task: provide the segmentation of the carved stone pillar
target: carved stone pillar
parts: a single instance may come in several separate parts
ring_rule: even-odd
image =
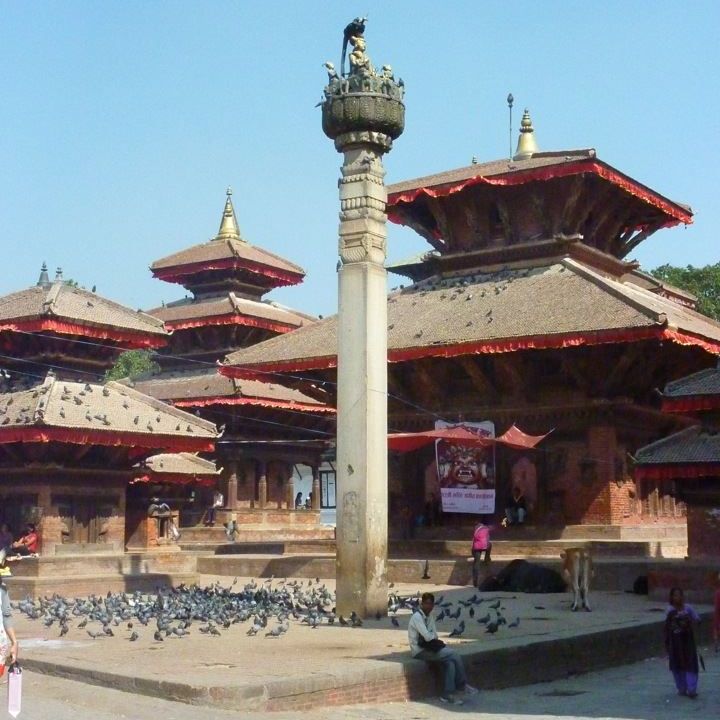
[[[286,504],[288,510],[294,510],[295,506],[295,486],[292,466],[290,464],[285,470],[285,479],[286,477],[285,488]]]
[[[260,509],[265,509],[267,504],[267,464],[261,460],[258,464],[258,475],[259,473],[258,490],[259,498],[258,503]]]
[[[227,462],[228,468],[228,481],[226,507],[231,510],[236,510],[238,502],[238,487],[237,464],[237,460],[231,460]]]
[[[351,73],[344,78],[331,73],[322,108],[323,129],[344,156],[339,185],[340,203],[339,253],[341,262],[339,273],[337,435],[337,472],[339,497],[337,521],[337,613],[346,615],[354,611],[364,617],[387,613],[387,336],[386,209],[387,196],[382,159],[404,128],[403,87],[396,82],[388,65],[378,75],[365,53],[365,43],[362,30],[352,38]]]
[[[317,511],[321,510],[321,496],[319,472],[319,466],[313,464],[312,469],[312,510]]]

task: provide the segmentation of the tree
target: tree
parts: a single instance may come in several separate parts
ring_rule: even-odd
[[[105,373],[105,380],[116,380],[124,378],[134,379],[141,375],[148,373],[153,374],[159,371],[160,367],[157,363],[153,361],[153,352],[145,350],[131,350],[121,354],[113,367]]]
[[[654,277],[691,293],[698,298],[697,305],[698,311],[720,322],[720,262],[715,264],[697,268],[690,265],[686,267],[677,267],[666,264],[650,271]]]

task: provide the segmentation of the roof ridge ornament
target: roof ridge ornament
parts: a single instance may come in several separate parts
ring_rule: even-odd
[[[232,188],[228,187],[226,191],[226,201],[219,230],[214,240],[235,240],[245,242],[241,237],[232,201]]]
[[[516,151],[513,160],[525,160],[530,159],[533,155],[539,151],[534,134],[534,130],[531,118],[528,110],[526,107],[520,125],[520,134]]]
[[[39,287],[49,287],[51,284],[49,280],[47,264],[43,261],[41,269],[40,275],[36,285]]]

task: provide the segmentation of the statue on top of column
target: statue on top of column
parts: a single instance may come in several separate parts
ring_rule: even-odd
[[[343,37],[343,42],[340,71],[341,75],[345,76],[345,61],[348,43],[351,42],[354,49],[356,45],[353,41],[359,38],[365,42],[363,38],[367,17],[357,17],[345,27]],[[350,61],[351,67],[351,73],[353,67],[352,54]]]
[[[322,107],[323,129],[326,135],[336,141],[336,149],[361,140],[389,149],[392,140],[400,135],[404,127],[404,84],[401,79],[396,79],[390,65],[383,65],[379,71],[374,68],[367,54],[366,40],[364,35],[367,18],[357,17],[344,28],[341,65],[338,72],[332,62],[323,63],[328,75],[323,100],[318,104]],[[349,60],[349,71],[346,72],[346,56]],[[347,56],[348,44],[352,51]]]

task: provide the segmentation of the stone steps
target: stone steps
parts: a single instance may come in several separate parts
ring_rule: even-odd
[[[496,535],[497,539],[518,540],[530,539],[537,540],[599,540],[656,541],[673,540],[687,542],[687,530],[685,522],[677,524],[657,524],[641,526],[571,525],[560,527],[548,527],[540,525],[527,525],[498,529]],[[441,526],[416,528],[416,540],[462,540],[472,537],[473,523],[464,523],[456,525],[448,524]]]
[[[295,541],[334,540],[335,536],[335,528],[330,526],[306,526],[298,524],[290,526],[268,527],[260,525],[239,525],[235,538],[235,542],[288,542]],[[181,538],[180,545],[185,549],[197,543],[209,543],[224,544],[228,543],[224,527],[220,526],[206,528],[202,527],[181,528]]]
[[[79,555],[42,556],[38,558],[26,558],[9,564],[13,576],[17,578],[65,578],[94,575],[101,576],[116,575],[120,577],[127,575],[190,573],[195,572],[196,560],[194,556],[173,550],[165,552],[95,554],[87,556]]]
[[[335,558],[331,556],[312,555],[294,556],[245,555],[224,557],[198,557],[198,574],[205,575],[256,577],[335,578]],[[426,560],[411,558],[391,558],[388,562],[388,578],[390,582],[421,584],[471,585],[472,562],[467,558],[427,558],[429,579],[423,579]],[[632,590],[636,578],[641,575],[647,575],[650,570],[670,566],[678,561],[635,558],[605,558],[594,561],[594,577],[591,585],[594,590],[625,591]],[[562,564],[558,557],[532,559],[542,565],[561,572]],[[505,566],[510,559],[503,559],[483,567],[483,576],[495,574]]]
[[[687,552],[687,542],[680,540],[655,540],[649,541],[574,539],[544,540],[515,540],[493,539],[492,554],[495,558],[511,558],[558,557],[562,550],[580,545],[590,548],[594,557],[665,557],[684,558]],[[468,557],[471,553],[471,543],[467,540],[415,540],[411,541],[390,541],[390,554],[420,557]]]
[[[93,594],[104,595],[108,592],[154,591],[158,587],[170,587],[179,585],[180,583],[191,584],[199,580],[196,572],[173,572],[169,573],[109,574],[104,575],[92,574],[79,574],[67,577],[29,576],[15,576],[6,579],[12,598],[17,599],[27,596],[38,597],[49,596],[56,593],[68,597],[83,597]]]

